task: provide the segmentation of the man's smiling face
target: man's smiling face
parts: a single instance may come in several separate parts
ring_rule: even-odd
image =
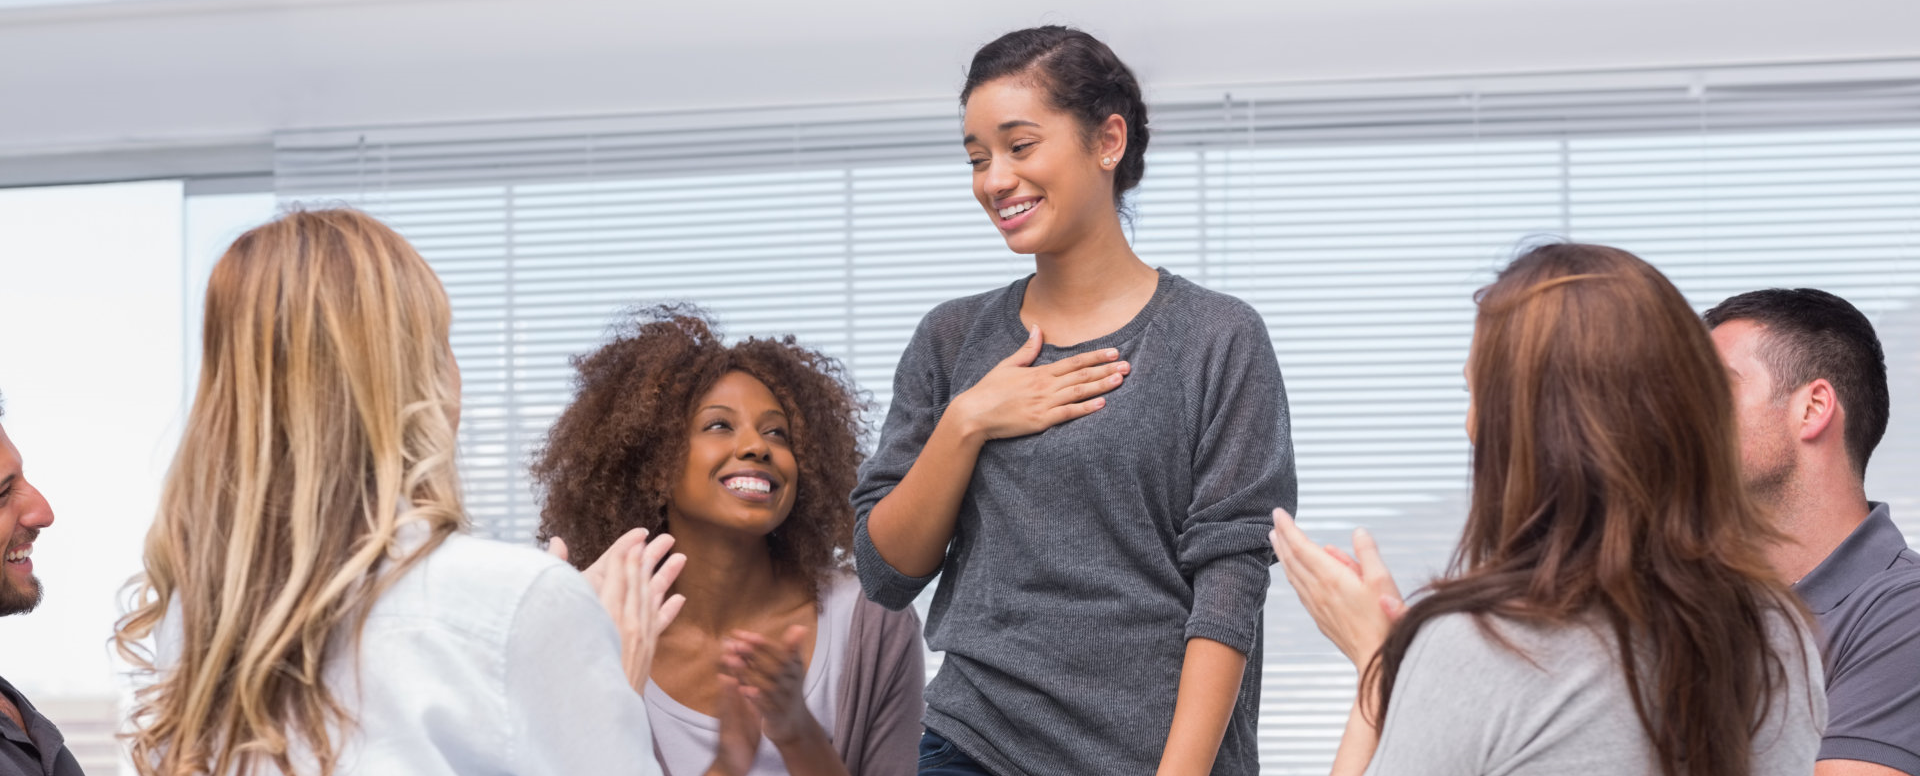
[[[32,610],[40,601],[41,585],[33,573],[32,552],[34,542],[41,530],[53,524],[54,515],[45,498],[25,479],[20,453],[5,432],[4,426],[0,426],[0,542],[4,542],[4,557],[0,561],[0,616],[25,613]]]

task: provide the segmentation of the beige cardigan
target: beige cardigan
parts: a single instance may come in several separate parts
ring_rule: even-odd
[[[923,729],[925,669],[920,619],[911,607],[895,612],[863,598],[857,601],[849,629],[847,663],[841,674],[834,729],[834,745],[851,776],[900,776],[915,773],[918,763],[918,742]]]

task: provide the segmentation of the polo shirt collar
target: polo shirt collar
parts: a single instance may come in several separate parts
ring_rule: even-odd
[[[1905,538],[1891,519],[1888,504],[1870,501],[1871,513],[1831,554],[1793,587],[1816,614],[1824,614],[1834,609],[1870,578],[1892,566],[1900,554],[1908,548]]]
[[[20,742],[32,745],[41,758],[43,768],[51,774],[65,745],[64,738],[58,729],[35,709],[20,692],[4,679],[0,677],[0,693],[4,693],[20,712],[26,724],[26,730],[17,732],[26,734],[27,740]],[[19,741],[17,734],[12,728],[11,721],[0,715],[0,730],[4,730],[4,739]]]
[[[18,709],[27,729],[25,730],[16,729],[11,720],[0,714],[0,738],[28,744],[33,743],[29,732],[34,725],[37,714],[20,693],[5,678],[0,678],[0,693]]]

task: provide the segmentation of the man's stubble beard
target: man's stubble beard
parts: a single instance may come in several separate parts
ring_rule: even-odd
[[[0,617],[28,613],[38,606],[43,597],[43,587],[37,578],[29,578],[30,590],[21,590],[12,583],[0,578]],[[0,570],[0,574],[6,573]]]

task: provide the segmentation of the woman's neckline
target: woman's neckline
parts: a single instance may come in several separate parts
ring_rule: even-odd
[[[840,585],[835,581],[822,591],[816,606],[816,623],[812,653],[802,680],[802,696],[810,699],[817,691],[826,674],[827,668],[824,663],[832,643],[843,639],[845,635],[829,630],[831,616],[830,607],[837,610],[845,601],[828,599],[840,593]],[[656,704],[668,713],[689,723],[708,729],[718,730],[719,719],[695,709],[674,698],[649,676],[643,697],[647,702]]]
[[[1072,345],[1043,344],[1041,352],[1043,357],[1050,354],[1073,354],[1115,345],[1129,340],[1152,321],[1165,301],[1175,276],[1163,267],[1155,268],[1157,276],[1154,292],[1145,305],[1125,324],[1111,332]],[[1003,330],[1017,346],[1026,342],[1029,332],[1020,314],[1028,287],[1035,275],[1031,273],[1017,281],[1009,288],[1002,305]]]

